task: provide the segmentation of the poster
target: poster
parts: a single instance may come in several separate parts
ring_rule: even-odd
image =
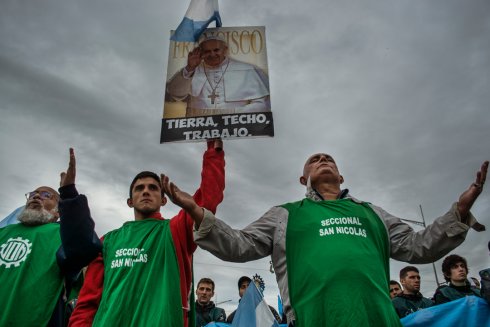
[[[271,108],[265,32],[265,27],[249,26],[245,27],[207,28],[197,43],[170,41],[160,142],[195,141],[213,138],[235,138],[269,136],[274,136],[273,118]]]

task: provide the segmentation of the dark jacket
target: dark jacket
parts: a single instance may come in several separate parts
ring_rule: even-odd
[[[481,297],[480,290],[475,287],[471,286],[468,283],[464,286],[456,286],[451,283],[448,285],[439,286],[434,295],[434,300],[435,304],[440,304],[449,302],[467,296],[473,295]]]
[[[102,249],[102,245],[95,231],[95,223],[91,217],[86,197],[79,194],[74,184],[64,186],[59,188],[60,196],[59,206],[60,220],[60,234],[62,243],[56,254],[58,264],[65,279],[65,288],[64,293],[70,294],[72,287],[83,279],[80,274],[81,269],[89,264],[97,255]],[[64,294],[61,294],[48,325],[50,327],[67,326],[67,319],[69,319],[68,307]]]
[[[423,297],[421,293],[414,294],[406,294],[402,293],[391,300],[399,317],[402,318],[408,315],[421,309],[430,307],[434,305],[434,304],[430,299]]]
[[[195,305],[196,315],[196,327],[201,327],[206,325],[211,322],[225,322],[226,318],[226,314],[224,309],[215,306],[214,302],[212,301],[205,305],[201,305],[197,300]]]

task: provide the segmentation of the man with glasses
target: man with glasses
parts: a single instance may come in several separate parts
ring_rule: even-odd
[[[26,212],[26,206],[22,206],[16,209],[0,222],[0,228],[13,224],[19,223],[19,217],[21,213],[25,215],[31,212],[29,208]],[[33,199],[37,194],[43,199],[47,198],[51,199],[56,197],[59,198],[58,193],[49,187],[43,186],[35,190],[36,191],[29,192],[25,194],[27,200]],[[34,210],[36,216],[39,211]],[[56,199],[56,207],[57,205],[58,199]]]
[[[65,208],[68,202],[81,204],[87,201],[84,195],[79,195],[75,187],[75,157],[72,149],[70,149],[70,164],[66,173],[61,173],[60,194],[50,187],[42,186],[26,194],[27,201],[25,207],[18,217],[19,223],[0,228],[0,295],[0,305],[2,312],[0,319],[0,326],[64,326],[65,295],[69,294],[71,285],[76,279],[81,268],[89,263],[100,250],[100,242],[95,234],[93,220],[79,221],[74,214]],[[56,222],[61,215],[60,223]]]
[[[25,194],[27,201],[25,208],[19,215],[18,221],[26,225],[39,225],[57,221],[59,217],[58,208],[59,194],[53,189],[47,186],[42,186],[33,191]]]

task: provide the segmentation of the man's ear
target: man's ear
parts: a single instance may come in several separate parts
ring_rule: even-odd
[[[133,202],[131,198],[129,198],[128,197],[127,202],[128,207],[133,208]]]
[[[306,186],[307,182],[307,178],[306,178],[303,176],[301,176],[299,180],[301,184]]]
[[[164,195],[161,200],[161,206],[163,206],[167,203],[167,199]]]
[[[344,183],[344,179],[342,175],[340,175],[340,184],[343,184]]]

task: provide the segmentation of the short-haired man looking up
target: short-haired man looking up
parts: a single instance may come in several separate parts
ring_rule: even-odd
[[[421,279],[418,268],[412,266],[408,266],[400,270],[400,280],[403,287],[403,292],[391,300],[399,317],[402,318],[412,313],[424,308],[430,307],[434,304],[430,299],[423,297],[420,291],[420,283]]]
[[[84,285],[80,293],[79,300],[70,320],[70,326],[146,326],[150,325],[193,326],[193,304],[190,300],[192,277],[192,256],[196,248],[192,233],[194,220],[183,209],[173,219],[164,219],[159,210],[167,202],[162,189],[162,182],[169,179],[164,175],[159,176],[151,172],[144,171],[135,176],[131,184],[127,204],[134,211],[134,221],[128,221],[120,228],[110,232],[104,236],[102,253],[89,265]],[[215,213],[218,204],[223,200],[224,182],[224,154],[221,140],[208,141],[207,149],[204,155],[200,187],[191,198],[200,205],[193,208],[202,212],[201,206]]]
[[[206,325],[211,322],[225,322],[226,318],[226,314],[224,309],[215,306],[214,302],[211,300],[214,295],[215,284],[213,280],[209,278],[202,278],[198,283],[196,290],[196,294],[197,298],[195,305],[196,311],[196,327],[201,327]]]

